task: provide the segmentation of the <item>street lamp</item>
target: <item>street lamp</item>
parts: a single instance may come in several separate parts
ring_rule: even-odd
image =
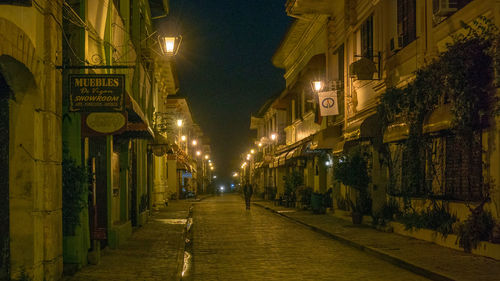
[[[160,45],[161,49],[164,54],[168,56],[172,56],[176,55],[182,42],[182,36],[173,37],[171,36],[168,36],[164,37],[159,37]]]
[[[272,133],[271,136],[271,140],[275,141],[276,139],[277,141],[277,134],[276,133]]]
[[[184,135],[181,136],[181,141],[184,141],[182,142],[186,141],[187,137]]]
[[[178,119],[177,121],[177,125],[178,127],[182,127],[183,123],[183,120],[182,119]]]
[[[193,146],[196,146],[197,144],[197,140],[193,140],[192,143]]]
[[[250,151],[251,154],[254,154],[255,152],[254,148],[253,150],[252,148]]]
[[[324,85],[323,81],[317,80],[316,81],[312,81],[311,84],[313,91],[318,92],[319,92],[323,89]]]
[[[196,151],[196,155],[199,156],[201,155],[201,151]]]
[[[210,156],[209,158],[209,155],[205,155],[205,159],[208,160],[209,160]]]

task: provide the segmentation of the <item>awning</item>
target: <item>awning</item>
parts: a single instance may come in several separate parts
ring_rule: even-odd
[[[423,128],[423,133],[426,134],[450,129],[452,125],[453,116],[451,110],[451,106],[448,104],[439,107],[432,112],[424,121]],[[384,143],[394,142],[402,140],[407,139],[409,135],[409,125],[405,122],[400,121],[392,124],[388,126],[384,133],[383,139]]]
[[[337,155],[343,153],[344,148],[345,140],[339,140],[335,145],[335,146],[332,151],[334,155]]]
[[[296,156],[300,155],[300,151],[298,154],[297,151],[299,150],[300,146],[298,147],[297,147],[289,151],[286,155],[285,159],[287,160],[291,159]]]
[[[381,123],[378,114],[373,114],[364,119],[358,120],[347,125],[344,133],[344,137],[346,141],[351,140],[363,139],[372,138],[378,137],[381,133]]]
[[[313,136],[313,140],[312,138],[310,149],[334,149],[335,146],[337,142],[341,139],[342,135],[341,125],[337,126],[327,127],[326,129],[322,130]]]
[[[408,138],[409,133],[409,129],[408,125],[404,122],[398,122],[388,126],[384,133],[383,140],[384,143],[395,142],[404,139]]]
[[[125,105],[128,115],[128,119],[127,123],[126,128],[122,134],[120,134],[120,137],[139,138],[154,139],[154,133],[150,126],[148,121],[143,113],[141,108],[137,102],[127,93],[125,100]]]
[[[187,164],[182,161],[177,161],[177,170],[182,170],[189,171],[189,168]]]
[[[155,134],[154,142],[148,145],[151,149],[154,155],[159,157],[164,155],[170,150],[170,146],[166,137],[159,133]]]
[[[452,124],[453,116],[451,109],[451,104],[446,104],[437,108],[425,119],[423,129],[423,133],[432,133],[444,130],[450,129]]]

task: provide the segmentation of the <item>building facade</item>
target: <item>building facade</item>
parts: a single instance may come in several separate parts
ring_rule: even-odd
[[[0,1],[0,93],[2,121],[0,126],[2,131],[1,150],[1,220],[0,241],[1,248],[0,279],[17,278],[24,273],[36,280],[56,280],[62,273],[61,168],[62,157],[61,122],[63,117],[61,100],[62,94],[62,78],[61,71],[55,68],[62,62],[62,35],[61,31],[62,13],[62,1],[42,1],[36,4],[31,1]]]
[[[286,4],[286,11],[294,20],[272,60],[277,67],[285,69],[286,90],[274,102],[286,109],[286,128],[276,133],[287,140],[269,154],[274,158],[267,169],[274,169],[277,194],[283,193],[281,176],[296,170],[303,176],[305,185],[320,193],[332,188],[334,208],[350,208],[344,202],[356,200],[356,190],[335,180],[335,171],[330,166],[342,161],[357,151],[361,151],[365,160],[370,181],[367,188],[371,199],[371,213],[376,213],[390,201],[397,201],[400,207],[410,204],[416,211],[428,209],[435,201],[463,222],[471,215],[471,209],[479,206],[498,220],[500,200],[497,183],[500,173],[498,116],[489,110],[470,131],[469,146],[461,144],[464,139],[456,107],[453,95],[460,91],[460,82],[450,86],[447,80],[457,68],[448,68],[448,74],[421,84],[423,73],[445,59],[455,59],[448,51],[459,38],[478,25],[482,31],[475,30],[483,43],[487,34],[495,42],[497,33],[486,33],[492,25],[499,26],[498,4],[494,1],[473,0],[455,1],[421,1],[409,0],[387,1],[325,1],[289,0]],[[320,105],[318,95],[310,85],[316,80],[324,83],[319,92],[331,91],[337,94],[338,114],[322,117],[317,110]],[[405,107],[405,103],[389,104],[391,97],[400,101],[412,94],[411,89],[422,92],[427,85],[435,85],[431,93],[421,94],[423,99],[417,99],[413,112],[421,112],[418,118],[395,109]],[[463,77],[476,77],[466,81],[472,85],[495,75],[494,69],[485,64],[483,68],[476,66],[482,76],[472,76],[475,72],[467,72]],[[252,116],[252,129],[256,129],[260,138],[267,122],[265,115]],[[492,78],[482,86],[487,97],[499,97]],[[415,139],[426,140],[417,146],[411,146]],[[398,112],[388,118],[388,112]],[[425,95],[436,100],[425,100]],[[482,103],[471,103],[474,108]]]

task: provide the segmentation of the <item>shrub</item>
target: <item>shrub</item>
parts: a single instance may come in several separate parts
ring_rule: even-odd
[[[480,241],[487,241],[491,236],[494,225],[494,221],[490,212],[483,211],[481,204],[481,209],[477,208],[473,210],[464,223],[460,224],[458,228],[458,237],[457,237],[459,246],[463,248],[465,252],[471,252],[471,250],[477,248]]]

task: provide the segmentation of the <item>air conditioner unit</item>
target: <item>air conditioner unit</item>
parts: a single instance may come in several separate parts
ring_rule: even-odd
[[[402,36],[398,36],[390,39],[390,49],[392,52],[396,52],[403,48],[403,38]]]
[[[433,14],[439,16],[445,16],[449,15],[454,12],[457,11],[458,5],[458,1],[456,0],[433,0]]]

